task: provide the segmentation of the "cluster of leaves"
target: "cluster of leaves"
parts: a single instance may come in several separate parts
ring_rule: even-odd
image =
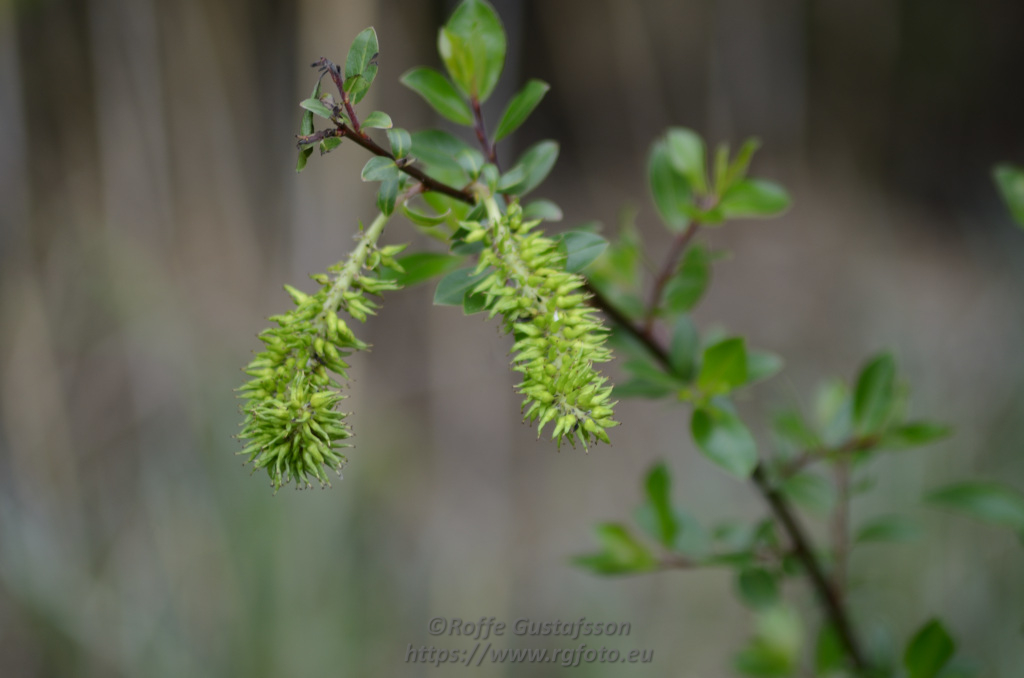
[[[360,241],[347,260],[329,268],[328,273],[311,276],[321,287],[313,295],[285,285],[296,307],[269,320],[277,324],[258,335],[264,346],[244,370],[252,378],[239,389],[244,417],[239,438],[246,442],[242,453],[255,470],[265,469],[275,490],[290,482],[311,487],[313,482],[329,485],[328,470],[340,474],[347,458],[340,451],[352,434],[337,406],[345,397],[338,391],[347,379],[347,358],[352,352],[367,349],[367,345],[358,339],[338,313],[343,311],[360,322],[374,313],[377,303],[367,297],[399,288],[396,282],[377,275],[382,266],[399,267],[394,258],[402,246],[376,247],[376,243],[385,222],[383,215],[361,236]]]
[[[948,436],[949,427],[908,417],[908,388],[898,379],[894,358],[885,352],[867,361],[851,385],[834,378],[820,388],[812,418],[793,408],[780,412],[770,421],[770,449],[759,451],[757,440],[732,403],[737,392],[776,373],[783,365],[776,355],[748,348],[746,339],[719,331],[699,332],[690,314],[709,286],[714,263],[724,255],[692,240],[700,228],[720,226],[727,219],[777,216],[789,206],[786,192],[775,184],[746,176],[758,142],[747,141],[733,159],[722,145],[709,162],[703,141],[693,131],[676,127],[653,145],[648,162],[648,179],[656,211],[675,240],[665,265],[646,282],[647,254],[630,221],[625,222],[619,236],[586,271],[590,282],[632,327],[612,335],[618,350],[629,358],[623,366],[633,379],[615,388],[616,397],[669,398],[691,406],[690,431],[696,447],[709,460],[737,478],[748,478],[779,501],[821,517],[845,515],[847,500],[872,488],[871,462],[881,454],[927,445]],[[749,644],[736,655],[735,668],[745,676],[797,676],[807,651],[803,622],[781,594],[785,580],[810,574],[776,515],[750,524],[725,523],[708,528],[672,503],[669,468],[662,463],[649,472],[644,484],[645,500],[634,516],[639,531],[624,523],[604,523],[595,528],[599,550],[575,559],[576,565],[599,575],[639,574],[675,568],[726,567],[734,571],[737,594],[755,615],[755,632]],[[914,678],[975,675],[964,667],[949,663],[955,646],[940,622],[932,620],[911,637],[902,658],[903,669]],[[1021,516],[1014,493],[989,483],[966,483],[932,494],[931,501],[958,506],[980,517],[1019,527]],[[838,570],[850,547],[875,542],[900,541],[917,536],[917,528],[903,516],[883,515],[857,525],[840,551],[824,553],[827,562]],[[830,618],[821,624],[811,650],[816,675],[829,676],[855,670],[848,647]],[[871,675],[896,676],[900,659],[871,648]],[[670,341],[659,351],[658,331],[664,325]],[[827,584],[841,590],[845,582],[837,580]]]

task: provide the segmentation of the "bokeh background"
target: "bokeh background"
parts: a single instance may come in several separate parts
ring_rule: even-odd
[[[356,359],[350,404],[358,440],[344,479],[331,490],[277,494],[240,466],[233,438],[239,417],[233,393],[267,316],[290,305],[280,288],[343,258],[358,222],[374,216],[372,190],[356,178],[365,156],[346,146],[295,175],[293,135],[315,74],[307,65],[322,54],[340,61],[358,30],[375,24],[382,47],[378,80],[364,105],[385,110],[407,129],[442,124],[396,79],[414,64],[438,65],[433,36],[454,2],[439,0],[5,0],[0,3],[0,674],[7,676],[422,676],[455,671],[404,663],[408,644],[466,648],[468,641],[432,639],[425,628],[433,616],[630,621],[633,633],[610,647],[654,649],[654,663],[630,668],[638,675],[707,678],[732,675],[729,656],[753,631],[727,573],[709,570],[601,581],[568,566],[568,556],[589,549],[592,524],[627,517],[641,499],[640,478],[653,462],[665,458],[676,476],[675,499],[708,523],[763,514],[758,498],[695,454],[679,407],[644,401],[622,403],[614,447],[558,452],[519,423],[505,338],[480,318],[432,306],[429,285],[396,293],[363,332],[375,350]],[[546,79],[553,89],[522,133],[499,148],[504,159],[541,137],[561,140],[562,158],[539,194],[559,200],[569,226],[599,218],[611,233],[624,211],[632,214],[655,256],[668,240],[645,193],[644,160],[651,141],[669,124],[691,126],[716,141],[764,140],[754,171],[789,186],[795,207],[780,221],[735,224],[706,236],[715,247],[732,249],[697,317],[739,333],[786,358],[788,371],[753,392],[749,412],[808,402],[820,377],[854,374],[865,354],[890,347],[915,390],[914,411],[953,423],[957,436],[928,450],[889,457],[877,467],[878,490],[854,505],[854,520],[896,510],[920,520],[924,539],[855,551],[853,607],[874,639],[888,626],[898,644],[929,615],[941,614],[988,676],[1016,676],[1024,656],[1024,550],[1012,536],[922,507],[924,491],[959,477],[994,478],[1024,489],[1024,304],[1024,235],[1012,228],[989,180],[992,163],[1024,159],[1024,5],[1014,0],[771,0],[502,0],[496,3],[511,36],[509,63],[497,100],[504,101],[527,76]],[[475,676],[554,676],[565,668],[485,664]],[[507,639],[506,646],[572,647],[566,639]],[[595,665],[574,669],[581,676],[621,675],[621,668]],[[400,222],[385,237],[427,245]],[[788,592],[814,616],[812,600],[797,584]]]

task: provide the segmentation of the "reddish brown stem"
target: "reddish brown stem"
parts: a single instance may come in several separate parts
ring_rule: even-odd
[[[699,222],[693,220],[683,232],[679,233],[674,239],[663,264],[655,279],[645,313],[643,325],[643,331],[646,335],[652,333],[657,312],[665,286],[674,274],[682,256],[691,241],[699,229]]]
[[[496,151],[496,145],[488,136],[482,111],[481,105],[478,99],[474,96],[471,100],[471,104],[474,116],[474,129],[479,143],[488,161],[497,166],[498,162]]]

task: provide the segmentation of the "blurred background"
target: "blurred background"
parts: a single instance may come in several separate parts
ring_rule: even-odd
[[[374,24],[381,40],[380,75],[363,108],[385,110],[408,129],[442,124],[397,78],[415,64],[438,65],[433,38],[454,2],[378,0],[0,0],[0,672],[5,676],[208,676],[447,675],[455,670],[405,663],[408,645],[466,648],[469,642],[429,637],[426,623],[434,616],[629,621],[633,632],[609,647],[654,649],[654,662],[630,668],[639,675],[713,678],[733,675],[729,656],[753,631],[726,572],[701,571],[602,581],[569,566],[569,556],[590,549],[593,523],[626,518],[641,499],[640,478],[653,463],[665,458],[676,476],[675,499],[705,522],[761,516],[765,509],[750,489],[719,472],[691,448],[685,412],[664,402],[624,401],[612,447],[557,451],[519,423],[505,338],[480,317],[431,306],[431,285],[397,292],[362,333],[375,349],[356,358],[350,401],[357,438],[344,481],[326,491],[278,493],[239,465],[234,393],[266,317],[291,305],[281,288],[344,257],[358,222],[374,217],[372,188],[357,179],[365,155],[348,145],[296,175],[294,137],[319,55],[342,61],[357,31]],[[901,642],[928,617],[940,614],[989,676],[1016,675],[1024,657],[1024,551],[1012,536],[921,507],[923,492],[961,476],[998,479],[1024,489],[1024,304],[1024,239],[999,203],[989,175],[995,161],[1024,161],[1024,4],[1011,0],[772,0],[502,0],[495,2],[510,34],[509,62],[490,120],[527,76],[546,79],[553,88],[530,122],[499,150],[506,160],[541,137],[561,140],[562,158],[538,195],[559,201],[569,226],[599,218],[610,234],[630,210],[655,256],[668,240],[646,195],[644,165],[649,144],[668,125],[689,125],[716,141],[764,140],[753,171],[789,186],[795,207],[777,222],[738,223],[705,236],[715,246],[731,250],[697,316],[787,358],[787,372],[753,391],[751,413],[809,401],[820,378],[853,375],[867,353],[890,347],[914,389],[913,411],[955,424],[957,436],[928,450],[887,457],[877,468],[878,490],[854,505],[854,521],[897,510],[920,520],[924,539],[855,551],[853,606],[874,642]],[[559,676],[562,668],[510,664],[473,669],[477,676]],[[504,646],[574,647],[567,639],[510,638]],[[428,245],[398,221],[385,238]],[[595,664],[575,669],[587,676],[620,675],[619,668]],[[799,583],[790,593],[814,615],[813,601]]]

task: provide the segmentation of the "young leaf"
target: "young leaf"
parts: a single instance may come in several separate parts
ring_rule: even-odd
[[[331,109],[324,104],[319,99],[313,98],[300,101],[300,107],[323,118],[331,119],[333,113]],[[312,134],[312,128],[309,132],[303,134]]]
[[[913,522],[904,517],[896,515],[889,515],[876,518],[866,523],[858,529],[853,541],[858,544],[876,542],[905,542],[915,539],[920,535],[920,531]]]
[[[647,498],[656,519],[657,537],[664,546],[672,548],[679,528],[671,502],[671,479],[668,469],[663,462],[651,469],[647,476],[645,486]]]
[[[401,177],[401,173],[393,163],[386,171],[378,190],[377,201],[378,208],[383,214],[390,216],[394,211]]]
[[[677,319],[673,329],[669,356],[671,366],[678,376],[687,381],[693,378],[696,366],[699,343],[699,335],[695,324],[689,314],[681,314]]]
[[[700,450],[712,461],[739,478],[747,478],[758,463],[756,443],[744,423],[733,412],[714,406],[710,406],[695,408],[691,421],[691,432]]]
[[[405,129],[399,128],[387,129],[387,134],[392,153],[397,158],[402,158],[408,155],[412,145],[411,136]]]
[[[874,434],[881,430],[889,420],[895,397],[895,378],[896,374],[895,361],[889,353],[883,353],[870,361],[859,374],[854,394],[853,409],[853,421],[857,432],[863,435]]]
[[[559,241],[559,250],[566,255],[565,270],[572,273],[580,272],[601,255],[609,245],[608,241],[596,234],[583,231],[570,231],[563,234]]]
[[[358,103],[365,95],[373,81],[377,72],[376,58],[379,52],[378,38],[375,31],[371,26],[359,33],[354,40],[348,53],[345,66],[345,76],[344,89],[350,96],[353,103]]]
[[[778,584],[775,577],[763,568],[757,567],[748,567],[741,570],[737,577],[737,587],[740,597],[747,606],[755,610],[761,610],[773,606],[778,602],[779,596]]]
[[[927,445],[947,437],[951,434],[952,430],[950,426],[924,421],[917,421],[904,423],[885,432],[879,447],[890,450],[900,450]]]
[[[523,207],[523,213],[524,219],[542,219],[546,221],[560,221],[564,218],[562,211],[557,204],[549,200],[537,200],[528,204]]]
[[[374,28],[370,27],[360,32],[353,41],[347,56],[345,67],[345,79],[358,75],[362,75],[379,53],[379,46],[377,36]]]
[[[807,510],[821,514],[827,514],[835,506],[836,500],[834,489],[830,483],[820,476],[813,473],[804,472],[795,475],[787,479],[781,486],[781,491],[786,497]]]
[[[670,159],[667,143],[663,141],[657,141],[652,148],[648,160],[648,181],[652,196],[660,216],[670,231],[680,232],[690,223],[690,212],[693,208],[693,196],[689,182],[673,165]]]
[[[953,655],[955,648],[954,642],[940,621],[936,619],[932,619],[919,630],[911,640],[906,649],[904,656],[904,665],[908,673],[908,678],[935,678]]]
[[[694,246],[687,251],[679,268],[665,286],[663,293],[664,304],[671,312],[687,312],[693,309],[702,297],[709,284],[711,276],[711,267],[709,254],[705,248],[700,246]]]
[[[715,395],[725,393],[744,384],[748,380],[747,357],[744,338],[739,337],[723,340],[708,347],[704,350],[701,367],[697,382],[697,386],[703,393]]]
[[[410,221],[419,226],[432,227],[443,223],[447,220],[450,209],[443,214],[437,215],[431,215],[417,211],[408,206],[408,202],[403,202],[401,208],[403,213]]]
[[[380,111],[373,111],[362,121],[362,128],[390,129],[394,126],[389,115]]]
[[[393,167],[397,171],[394,161],[389,158],[381,156],[373,156],[366,163],[361,173],[362,180],[367,182],[372,181],[382,181],[391,175]]]
[[[636,359],[624,363],[623,368],[633,374],[635,378],[624,384],[616,384],[614,388],[614,396],[623,398],[632,397],[659,398],[686,387],[685,383],[673,375],[669,374],[650,363],[648,359]]]
[[[502,116],[494,135],[494,141],[498,142],[513,132],[524,122],[537,106],[551,87],[541,80],[531,79],[511,101]]]
[[[330,137],[321,141],[319,145],[320,154],[323,155],[333,150],[341,145],[342,141],[341,137]]]
[[[715,188],[719,195],[724,195],[736,182],[745,178],[751,159],[760,146],[760,141],[755,138],[749,138],[743,145],[733,160],[721,184]]]
[[[559,152],[559,145],[552,141],[542,141],[532,146],[521,155],[516,165],[505,176],[513,175],[513,171],[521,173],[514,175],[517,180],[499,184],[499,189],[502,193],[518,195],[525,195],[538,186],[548,175],[556,162]]]
[[[772,182],[756,179],[745,179],[732,186],[721,199],[720,208],[725,218],[773,217],[779,215],[789,207],[790,201],[788,193],[780,186]]]
[[[487,100],[497,83],[503,69],[506,51],[506,39],[503,27],[496,13],[489,3],[484,0],[463,0],[439,33],[438,48],[441,57],[454,81],[468,97],[475,98],[481,103]]]
[[[457,124],[468,126],[473,126],[473,115],[470,107],[448,79],[436,70],[426,67],[418,67],[407,72],[400,78],[400,82],[417,93],[438,113],[447,119]]]
[[[300,125],[300,134],[304,136],[313,134],[314,130],[313,112],[307,110],[303,113]],[[299,150],[296,168],[296,172],[301,172],[305,167],[309,158],[313,151],[312,145]],[[321,80],[318,79],[312,92],[310,100],[318,100],[321,90]]]
[[[396,261],[403,268],[402,272],[388,270],[386,277],[397,281],[402,288],[413,286],[429,279],[452,271],[456,267],[464,260],[460,257],[437,253],[421,252],[399,257]]]
[[[465,172],[455,159],[462,149],[470,148],[465,142],[446,132],[439,130],[424,130],[412,134],[412,147],[411,154],[425,165],[425,170],[429,175],[447,183],[456,184],[465,184],[468,178]]]
[[[748,378],[746,383],[752,383],[769,378],[781,371],[783,364],[782,358],[773,353],[762,351],[749,351],[747,355]]]
[[[489,274],[485,271],[473,276],[474,267],[471,266],[453,271],[440,280],[435,291],[434,304],[439,305],[459,306],[463,304],[468,292]]]
[[[673,128],[668,131],[666,138],[669,158],[672,165],[688,182],[694,193],[701,195],[707,195],[705,144],[701,137],[693,131],[685,128]]]
[[[1024,168],[1003,164],[994,168],[994,178],[1002,196],[1008,207],[1012,216],[1018,225],[1024,228]]]
[[[826,624],[820,629],[815,650],[815,674],[821,676],[831,676],[842,668],[845,656],[845,649],[839,636],[832,624]]]
[[[1010,527],[1020,533],[1024,538],[1024,494],[1001,484],[978,481],[969,481],[948,486],[933,492],[926,496],[926,501],[952,509],[991,524]]]

